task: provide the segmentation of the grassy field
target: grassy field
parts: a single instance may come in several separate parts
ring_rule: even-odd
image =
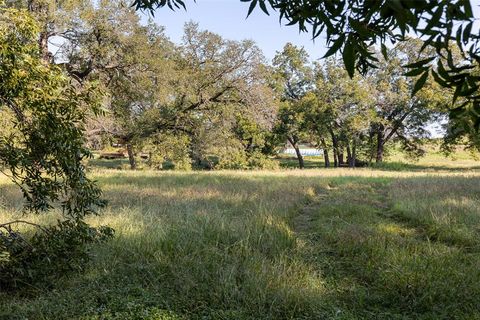
[[[63,275],[54,285],[55,289],[31,288],[29,295],[0,294],[0,319],[480,319],[480,171],[475,169],[480,164],[471,159],[468,165],[451,163],[427,171],[420,168],[395,170],[355,169],[327,169],[267,171],[171,172],[138,171],[134,172],[105,169],[92,170],[91,174],[101,185],[110,204],[101,216],[90,219],[94,225],[108,224],[116,229],[116,237],[108,243],[92,247],[92,261],[85,273]],[[4,178],[0,178],[0,222],[19,216],[22,200],[20,193]],[[27,217],[35,221],[53,221],[55,213],[42,217]]]

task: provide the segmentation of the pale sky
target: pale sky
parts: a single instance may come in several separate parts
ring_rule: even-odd
[[[237,0],[196,0],[184,0],[188,10],[177,10],[173,12],[167,8],[159,9],[155,11],[154,21],[161,25],[166,27],[166,32],[172,41],[180,43],[183,32],[183,27],[186,22],[193,21],[198,23],[201,28],[217,33],[227,39],[236,40],[250,39],[255,41],[267,58],[271,60],[277,51],[281,50],[286,43],[290,42],[298,46],[303,46],[313,60],[321,58],[326,51],[325,40],[321,35],[314,44],[309,34],[299,32],[297,26],[281,26],[278,20],[278,13],[271,11],[269,17],[257,7],[247,20],[246,15],[250,3]],[[476,17],[480,17],[480,0],[471,0],[472,6]]]
[[[186,0],[187,10],[177,10],[173,12],[167,8],[159,9],[155,12],[154,21],[158,24],[166,27],[166,33],[174,43],[180,43],[183,32],[184,23],[191,21],[199,23],[199,27],[219,34],[226,39],[237,40],[249,39],[254,40],[263,52],[267,59],[272,59],[276,51],[280,51],[287,42],[304,47],[309,54],[311,59],[318,59],[326,52],[324,39],[318,39],[315,44],[307,33],[299,33],[297,26],[281,26],[278,20],[278,14],[272,11],[269,17],[258,8],[246,19],[249,4],[238,0],[199,0],[195,3],[191,0]]]

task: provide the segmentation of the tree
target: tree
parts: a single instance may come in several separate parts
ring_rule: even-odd
[[[254,119],[262,127],[268,126],[269,119],[274,118],[274,112],[265,78],[264,58],[255,43],[249,40],[239,41],[233,41],[224,39],[217,34],[199,29],[197,24],[190,23],[185,26],[183,42],[174,58],[174,73],[169,84],[172,89],[168,96],[169,100],[164,103],[160,103],[146,112],[143,117],[143,132],[145,136],[153,133],[160,134],[187,134],[190,138],[192,143],[191,150],[193,164],[205,162],[208,155],[212,150],[208,142],[216,139],[215,134],[226,137],[224,144],[235,137],[235,129],[239,127],[239,112],[243,113],[245,119]]]
[[[279,122],[275,130],[277,134],[283,137],[290,143],[295,150],[300,168],[304,169],[304,160],[299,148],[299,144],[304,136],[303,112],[301,108],[301,101],[307,93],[313,86],[313,74],[308,59],[308,55],[303,48],[299,48],[287,42],[282,51],[277,53],[273,60],[273,64],[275,76],[277,82],[276,86],[279,93],[281,104],[279,112]]]
[[[372,108],[373,102],[370,85],[366,80],[356,76],[352,80],[336,60],[328,59],[324,66],[317,65],[316,72],[316,88],[312,97],[307,118],[311,128],[319,135],[316,139],[326,148],[327,144],[325,140],[330,137],[335,167],[345,165],[345,150],[347,155],[347,165],[353,168],[356,164],[358,151],[363,145],[363,141],[372,121]],[[330,162],[326,158],[326,163]]]
[[[278,138],[283,140],[282,142],[288,141],[295,151],[299,164],[300,169],[304,169],[304,160],[299,145],[300,141],[306,141],[306,133],[304,125],[305,117],[301,102],[297,100],[297,102],[282,102],[278,114],[278,121],[273,130],[274,133]]]
[[[87,135],[91,136],[108,135],[126,147],[131,168],[135,170],[136,164],[134,147],[142,135],[141,120],[143,113],[159,104],[166,103],[170,89],[169,83],[175,72],[173,66],[174,45],[165,36],[162,28],[153,23],[142,25],[136,12],[121,1],[101,1],[97,3],[84,0],[81,5],[61,8],[61,12],[65,19],[58,19],[51,34],[64,37],[57,51],[56,58],[73,78],[80,82],[96,80],[100,83],[108,98],[103,105],[107,111],[101,122],[92,117]]]
[[[341,52],[346,70],[352,78],[356,69],[364,74],[372,67],[376,67],[378,62],[375,52],[375,46],[380,48],[387,60],[387,45],[405,41],[408,34],[413,33],[424,38],[421,51],[429,47],[434,49],[429,57],[408,65],[411,70],[409,76],[420,76],[414,87],[414,93],[420,89],[430,74],[442,87],[454,89],[453,102],[459,97],[464,97],[462,104],[456,107],[452,117],[464,112],[471,117],[475,128],[480,127],[480,95],[478,94],[480,86],[480,77],[474,72],[480,61],[480,33],[472,31],[475,20],[470,0],[439,1],[419,0],[398,0],[394,1],[384,0],[375,1],[369,0],[343,0],[335,1],[315,0],[311,1],[301,0],[242,0],[249,3],[248,16],[257,6],[268,15],[270,8],[280,13],[280,19],[286,21],[288,25],[298,25],[300,31],[312,33],[312,39],[322,34],[326,36],[326,42],[330,47],[325,56]],[[171,9],[185,7],[184,0],[136,0],[132,3],[138,9],[153,10],[157,8],[167,6]],[[458,64],[453,60],[454,53],[458,48],[464,59]]]
[[[28,11],[1,7],[0,14],[0,115],[12,118],[13,126],[7,131],[2,131],[0,138],[0,168],[22,191],[26,201],[24,210],[39,213],[53,208],[54,203],[61,203],[63,218],[56,226],[46,227],[19,220],[0,223],[0,256],[7,258],[0,261],[0,287],[16,286],[17,281],[34,281],[40,273],[45,276],[55,274],[55,267],[72,266],[76,260],[76,253],[83,255],[84,244],[111,233],[111,229],[94,229],[82,222],[85,216],[96,213],[97,208],[105,205],[99,188],[86,175],[81,161],[91,155],[84,145],[83,129],[87,110],[98,110],[100,96],[91,82],[77,87],[58,67],[46,62],[38,39],[41,29]],[[38,229],[30,241],[17,230],[17,225],[23,223],[34,225]],[[53,245],[61,237],[64,241]]]
[[[417,157],[423,154],[420,144],[423,138],[429,137],[426,126],[446,110],[451,96],[430,78],[425,80],[423,87],[414,97],[411,93],[415,90],[415,80],[406,76],[403,66],[423,58],[419,53],[422,44],[419,40],[411,39],[398,44],[392,49],[388,51],[389,60],[379,58],[381,67],[371,71],[370,78],[375,89],[373,95],[376,99],[375,104],[375,120],[372,124],[369,137],[374,140],[371,145],[375,147],[373,158],[378,162],[382,162],[384,157],[384,150],[387,143],[395,140],[402,144],[404,150]]]

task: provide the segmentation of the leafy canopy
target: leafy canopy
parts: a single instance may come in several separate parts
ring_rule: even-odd
[[[40,57],[37,39],[38,27],[34,20],[26,11],[13,9],[1,9],[0,20],[0,111],[2,115],[12,114],[15,128],[0,136],[0,167],[21,189],[27,201],[26,209],[34,211],[43,211],[52,207],[52,202],[60,200],[66,217],[73,219],[80,219],[87,214],[94,213],[96,206],[103,205],[100,195],[100,191],[93,182],[87,179],[81,161],[91,153],[84,148],[83,121],[88,108],[97,105],[99,98],[97,91],[87,83],[81,88],[75,87],[58,67],[44,62]]]
[[[258,7],[267,14],[272,10],[280,12],[280,21],[284,21],[289,25],[297,25],[302,32],[311,32],[314,39],[323,33],[329,46],[326,57],[340,52],[347,71],[351,78],[357,70],[362,73],[366,73],[368,69],[377,66],[378,60],[375,55],[374,47],[379,47],[387,59],[387,46],[398,41],[405,41],[407,34],[414,34],[424,39],[422,50],[432,46],[435,50],[431,56],[406,66],[411,69],[406,75],[419,77],[412,93],[419,91],[431,74],[438,83],[445,87],[454,89],[453,103],[462,97],[454,112],[468,111],[475,120],[476,127],[480,126],[480,97],[478,93],[480,85],[480,77],[475,71],[480,61],[480,50],[479,46],[480,34],[473,27],[475,18],[470,0],[257,0],[240,0],[249,3],[248,16]],[[134,5],[138,9],[152,10],[166,6],[172,9],[186,6],[183,0],[135,0]],[[459,51],[464,59],[459,63],[455,63],[454,51]]]
[[[16,289],[27,284],[33,287],[38,283],[51,283],[52,279],[67,270],[82,270],[88,257],[87,244],[105,240],[113,235],[113,229],[106,227],[94,228],[87,225],[83,220],[85,216],[96,213],[96,209],[106,203],[101,198],[101,192],[94,182],[88,179],[81,160],[91,155],[85,147],[84,129],[86,114],[99,106],[100,96],[93,83],[87,81],[81,85],[70,78],[57,66],[51,64],[44,59],[38,43],[39,25],[27,10],[0,7],[0,116],[6,120],[7,128],[0,128],[0,172],[8,176],[21,189],[26,200],[25,210],[37,213],[47,211],[60,202],[64,218],[52,226],[42,226],[28,221],[18,220],[0,223],[0,290]],[[18,231],[17,226],[22,223],[37,227],[34,233]]]

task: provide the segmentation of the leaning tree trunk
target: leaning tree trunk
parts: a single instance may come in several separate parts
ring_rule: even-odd
[[[133,147],[129,142],[126,146],[131,170],[135,170],[136,168],[136,161],[134,156]]]
[[[290,138],[288,138],[288,140],[294,149],[296,153],[297,158],[299,163],[299,167],[300,169],[304,169],[304,160],[299,148],[298,145],[294,139]]]

